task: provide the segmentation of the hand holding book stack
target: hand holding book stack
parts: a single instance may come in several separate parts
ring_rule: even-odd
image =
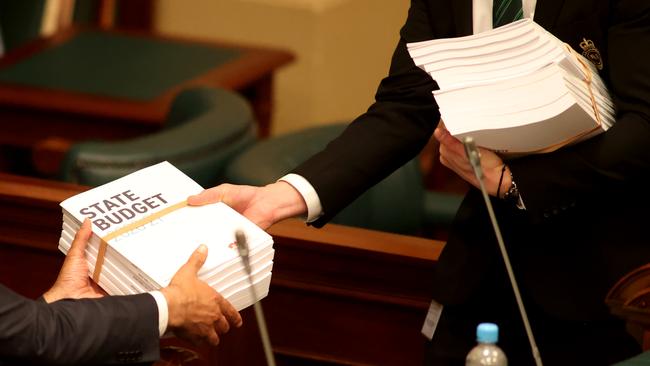
[[[428,73],[437,83],[440,89],[433,92],[446,128],[457,139],[472,136],[478,145],[504,154],[524,154],[546,152],[586,139],[607,130],[614,122],[614,106],[596,69],[590,62],[531,20],[525,19],[485,32],[465,37],[441,39],[408,44],[408,50],[416,65]]]
[[[202,206],[186,206],[185,199],[204,190],[199,185],[169,163],[165,162],[141,170],[73,197],[61,203],[63,214],[63,228],[58,249],[67,254],[75,233],[85,218],[89,218],[93,224],[93,232],[86,249],[86,253],[90,274],[109,295],[136,294],[160,289],[169,285],[174,275],[201,243],[208,247],[208,256],[205,263],[198,273],[199,278],[217,291],[238,310],[242,309],[265,297],[269,290],[274,253],[272,237],[238,213],[222,203]],[[235,230],[243,230],[248,239],[252,272],[251,284],[238,254],[235,242]],[[254,286],[256,299],[252,298],[250,286]]]

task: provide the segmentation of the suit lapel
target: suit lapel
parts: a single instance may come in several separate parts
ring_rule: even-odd
[[[472,0],[450,0],[452,4],[456,29],[456,36],[462,36],[471,35],[473,32],[472,3]]]
[[[548,31],[552,32],[555,26],[561,9],[563,5],[565,0],[538,0],[536,4],[535,12],[534,17],[535,22],[539,24]]]

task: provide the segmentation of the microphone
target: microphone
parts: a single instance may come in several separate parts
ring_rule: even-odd
[[[542,362],[528,318],[510,262],[509,258],[494,211],[483,181],[484,174],[480,164],[480,154],[472,137],[467,136],[463,140],[466,154],[473,171],[478,180],[483,197],[486,204],[493,228],[506,268],[515,296],[517,303],[525,328],[535,362],[537,366],[543,366]]]
[[[254,308],[257,322],[262,342],[267,365],[272,366],[276,366],[275,362],[264,316],[261,303],[259,302],[255,290],[252,275],[252,270],[250,265],[249,250],[246,235],[242,230],[237,230],[235,235],[238,252],[244,266],[249,281],[251,294],[254,300]]]

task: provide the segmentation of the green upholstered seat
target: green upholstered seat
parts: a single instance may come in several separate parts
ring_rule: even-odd
[[[196,88],[181,92],[174,100],[168,115],[165,127],[159,132],[128,140],[104,142],[100,141],[88,141],[75,144],[66,154],[61,172],[62,180],[86,185],[97,186],[152,164],[168,160],[206,188],[222,182],[223,170],[228,161],[256,140],[256,133],[253,113],[247,101],[235,92],[212,88]]]
[[[646,351],[634,357],[624,361],[622,361],[613,365],[614,366],[650,366],[650,351]]]
[[[414,159],[364,194],[335,217],[332,222],[346,225],[406,234],[419,234],[431,227],[448,227],[461,201],[461,196],[424,190],[418,159]],[[227,181],[237,184],[263,185],[274,181],[285,174],[322,148],[345,128],[346,124],[336,124],[313,128],[272,138],[256,143],[231,161],[226,168],[225,177]]]

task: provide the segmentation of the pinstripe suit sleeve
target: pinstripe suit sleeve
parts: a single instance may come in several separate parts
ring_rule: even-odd
[[[150,362],[159,359],[158,310],[155,301],[150,294],[106,297],[100,299],[62,300],[49,304],[24,298],[0,284],[0,360],[23,363],[28,362],[59,365],[82,364]]]

